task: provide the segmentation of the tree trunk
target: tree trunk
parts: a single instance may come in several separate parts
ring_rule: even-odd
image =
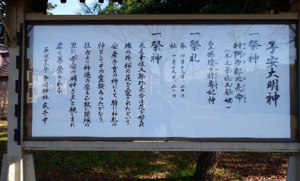
[[[214,174],[221,152],[201,152],[197,161],[196,172],[195,170],[194,180],[197,181],[213,181],[214,179]]]

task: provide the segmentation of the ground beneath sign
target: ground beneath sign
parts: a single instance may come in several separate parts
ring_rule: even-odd
[[[168,180],[191,180],[194,173],[199,152],[110,152],[106,151],[100,152],[96,152],[48,151],[38,151],[34,153],[35,168],[37,181],[46,180],[62,180],[66,181],[70,180],[74,181],[93,180],[138,180],[145,179]],[[288,161],[288,155],[285,153],[229,153],[223,152],[215,173],[217,180],[247,180],[251,181],[268,180],[286,180]],[[3,154],[7,153],[6,149],[7,145],[7,121],[0,121],[0,151],[1,161]],[[0,166],[2,166],[2,162],[0,162]]]

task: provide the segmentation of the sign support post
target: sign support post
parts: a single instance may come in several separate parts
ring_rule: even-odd
[[[296,153],[291,153],[289,156],[288,170],[287,175],[287,181],[295,181],[293,180],[299,181],[300,179],[300,152]],[[300,52],[299,46],[300,48],[300,30],[299,26],[300,20],[300,3],[298,2],[298,22],[298,51],[298,57]],[[300,76],[298,72],[298,80],[300,80]],[[298,67],[299,65],[299,57],[298,59]],[[300,90],[300,86],[298,85],[299,86],[298,90]],[[299,128],[299,122],[298,124],[298,130]],[[299,66],[298,69],[299,71]],[[300,134],[299,132],[298,134]]]
[[[287,177],[287,181],[299,181],[300,179],[300,154],[298,153],[294,153],[296,154],[290,154],[289,159],[288,168]]]
[[[21,40],[18,41],[22,43],[17,46],[18,33],[24,34],[25,30],[20,28],[20,24],[24,24],[25,14],[25,1],[19,0],[10,0],[6,2],[6,22],[10,31],[11,31],[12,39],[6,40],[9,48],[9,57],[10,61],[9,72],[9,102],[8,125],[7,155],[6,153],[3,157],[3,163],[1,175],[1,180],[4,181],[9,180],[14,181],[18,181],[29,180],[34,181],[35,179],[34,169],[33,162],[33,158],[32,154],[26,154],[22,147],[22,141],[23,123],[24,121],[22,116],[16,117],[15,110],[17,104],[21,108],[23,105],[23,96],[18,96],[18,93],[15,92],[16,80],[23,77],[24,71],[20,71],[21,75],[18,75],[16,67],[16,58],[24,63],[25,39],[23,35]],[[24,95],[24,90],[22,85],[21,88],[21,94]],[[20,115],[22,115],[24,110],[20,108]],[[20,86],[24,83],[20,80],[21,82]],[[20,68],[24,70],[24,66]]]

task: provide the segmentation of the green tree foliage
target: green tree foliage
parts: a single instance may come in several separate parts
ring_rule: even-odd
[[[47,15],[54,15],[52,14],[54,13],[50,12],[58,6],[56,4],[48,3],[47,1]]]

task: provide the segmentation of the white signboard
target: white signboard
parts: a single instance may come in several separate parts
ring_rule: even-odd
[[[32,76],[30,97],[27,99],[32,107],[32,137],[146,137],[159,138],[163,137],[196,138],[291,138],[291,101],[290,68],[296,58],[294,35],[288,24],[246,24],[206,25],[190,24],[156,25],[28,25],[28,33],[30,46],[27,50]]]

